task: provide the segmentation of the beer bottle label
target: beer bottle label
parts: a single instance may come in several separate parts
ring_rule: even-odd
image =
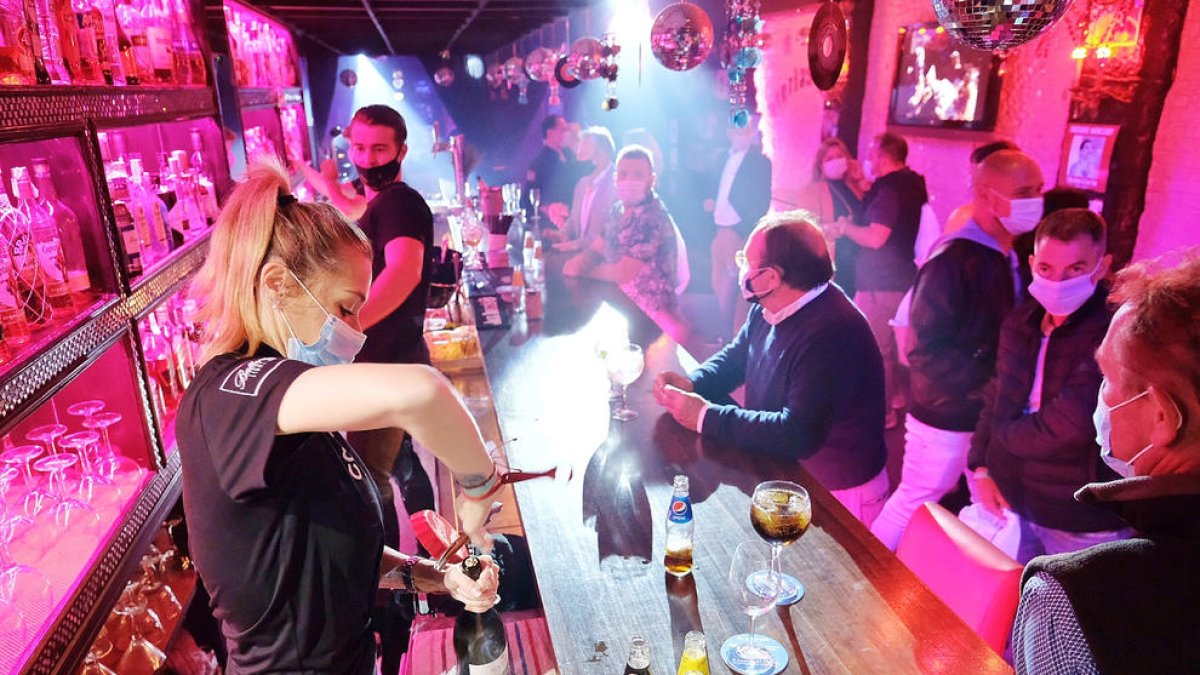
[[[671,503],[668,518],[671,522],[682,523],[686,523],[692,520],[692,510],[689,497],[674,497]]]

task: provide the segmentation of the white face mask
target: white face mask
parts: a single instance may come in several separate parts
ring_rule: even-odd
[[[317,340],[309,346],[297,337],[292,326],[285,313],[278,309],[291,335],[287,341],[287,358],[317,366],[334,365],[342,365],[352,363],[364,344],[367,336],[328,312],[306,286],[292,273],[293,278],[326,315],[326,319],[323,324]]]
[[[626,206],[636,206],[646,200],[649,191],[648,187],[644,182],[637,180],[630,180],[617,180],[616,185],[618,198]]]
[[[1104,384],[1102,383],[1098,396],[1098,403],[1092,420],[1097,431],[1096,443],[1101,447],[1101,458],[1113,471],[1124,478],[1129,478],[1135,475],[1134,463],[1143,455],[1152,448],[1153,444],[1148,445],[1137,453],[1127,461],[1118,458],[1112,455],[1111,436],[1111,413],[1134,402],[1139,399],[1148,395],[1147,390],[1111,407],[1104,401],[1103,394]]]
[[[1004,197],[993,189],[997,196],[1010,203],[1010,214],[1006,216],[997,216],[1000,221],[1007,231],[1015,236],[1034,231],[1041,219],[1044,208],[1044,200],[1042,196],[1026,198],[1010,199]]]
[[[1030,295],[1040,303],[1051,316],[1067,316],[1077,311],[1095,293],[1097,281],[1093,278],[1100,269],[1101,261],[1091,273],[1060,281],[1051,281],[1034,272],[1029,287]]]
[[[848,160],[844,157],[825,160],[822,165],[822,170],[825,177],[830,180],[840,180],[844,177],[848,170]]]

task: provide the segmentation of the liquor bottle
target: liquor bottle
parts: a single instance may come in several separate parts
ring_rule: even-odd
[[[183,208],[182,216],[187,224],[187,231],[192,235],[197,234],[205,229],[209,223],[203,203],[207,197],[198,180],[195,172],[188,164],[187,153],[182,150],[177,150],[173,152],[169,162],[176,177],[176,192],[180,202],[176,205]]]
[[[189,59],[189,53],[187,17],[180,12],[180,5],[172,0],[164,0],[169,10],[170,18],[172,55],[175,80],[176,85],[189,86],[194,84]]]
[[[118,0],[116,11],[119,41],[128,41],[128,48],[121,44],[122,60],[127,84],[151,84],[155,81],[152,57],[144,20],[138,8],[129,0]]]
[[[110,163],[106,176],[111,199],[123,201],[129,199],[129,185],[128,172],[124,158],[118,158]]]
[[[171,21],[170,15],[159,0],[143,0],[141,10],[142,21],[145,28],[151,59],[154,82],[167,85],[175,84],[175,68]]]
[[[0,0],[0,85],[33,85],[36,81],[33,63],[33,57],[28,39],[28,30],[23,0]]]
[[[526,309],[525,305],[526,297],[526,285],[522,269],[518,268],[513,273],[511,285],[512,303],[512,309],[514,313],[523,313]]]
[[[166,208],[153,186],[149,176],[144,170],[141,157],[130,159],[131,203],[146,257],[145,264],[166,256],[170,250],[170,239],[167,232],[169,216]]]
[[[629,656],[624,670],[622,675],[651,675],[650,662],[650,651],[648,643],[642,636],[636,636],[631,639]]]
[[[215,177],[209,154],[205,151],[205,143],[201,129],[194,127],[189,130],[192,150],[190,158],[190,165],[195,175],[202,209],[208,222],[213,222],[219,214],[219,207],[216,196]]]
[[[33,13],[35,20],[33,25],[36,30],[41,59],[48,75],[50,84],[71,84],[71,79],[63,55],[60,50],[60,31],[57,22],[57,12],[54,11],[53,0],[36,0]]]
[[[694,521],[689,495],[689,482],[687,476],[678,475],[674,477],[673,495],[668,512],[666,526],[666,542],[665,565],[668,571],[677,576],[683,576],[690,573],[693,567]]]
[[[506,635],[502,620],[498,611],[493,607],[481,613],[465,610],[456,618],[453,634],[453,642],[459,665],[458,670],[459,675],[506,675],[510,673]],[[462,564],[463,572],[473,580],[477,580],[483,571],[483,566],[478,557],[471,555]]]
[[[122,61],[121,42],[119,36],[119,26],[116,16],[114,0],[92,0],[92,4],[101,17],[102,33],[97,26],[97,48],[99,53],[101,74],[106,84],[113,85],[126,85],[126,71]]]
[[[36,83],[42,85],[54,84],[52,76],[47,67],[44,50],[44,44],[45,40],[39,22],[38,12],[33,0],[28,0],[22,4],[25,17],[25,24],[28,28],[24,32],[22,40],[27,43],[29,52],[33,60],[33,69]]]
[[[205,86],[207,82],[207,70],[203,54],[197,37],[191,4],[188,0],[175,0],[175,15],[178,25],[181,27],[185,44],[187,67],[189,71],[188,81],[195,86]]]
[[[31,263],[35,265],[38,284],[51,308],[56,312],[63,310],[69,311],[73,309],[73,302],[67,280],[65,261],[57,222],[49,211],[35,195],[33,184],[26,168],[18,166],[12,168],[12,175],[20,205],[18,209],[29,219],[32,255]]]
[[[106,49],[103,18],[99,10],[90,0],[70,0],[71,15],[75,23],[75,34],[79,57],[79,68],[76,79],[76,83],[89,84],[111,83],[111,71],[105,74],[105,66],[102,55]]]
[[[113,208],[114,216],[123,245],[126,270],[132,278],[139,276],[143,273],[143,267],[140,242],[134,221],[128,205],[122,201],[113,201]]]
[[[12,275],[17,288],[17,296],[27,321],[36,325],[42,325],[51,320],[52,311],[46,299],[44,284],[38,269],[38,261],[33,245],[33,236],[29,215],[21,209],[14,206],[0,180],[0,222],[3,226],[2,234],[8,243],[7,252],[12,264]],[[23,172],[25,167],[13,167],[13,178],[19,175],[18,168]]]
[[[29,342],[30,332],[24,310],[12,258],[9,253],[11,249],[11,237],[23,227],[20,221],[23,216],[12,206],[0,180],[0,250],[0,335],[9,348],[23,345]]]
[[[41,158],[34,158],[31,162],[39,198],[56,222],[62,243],[68,286],[71,292],[77,294],[84,293],[91,288],[84,244],[82,238],[82,232],[77,215],[58,197],[48,160]]]

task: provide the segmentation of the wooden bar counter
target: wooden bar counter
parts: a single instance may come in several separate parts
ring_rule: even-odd
[[[747,632],[748,623],[726,581],[732,553],[739,542],[758,539],[749,521],[749,495],[762,480],[789,479],[808,487],[813,501],[813,522],[805,537],[782,553],[782,567],[804,583],[808,592],[798,604],[773,610],[757,620],[759,632],[779,640],[789,651],[788,673],[1009,673],[1012,669],[794,461],[761,455],[705,440],[679,426],[655,404],[651,391],[654,375],[665,369],[683,370],[690,357],[612,285],[549,275],[542,321],[517,320],[511,329],[480,330],[486,370],[500,427],[511,466],[529,471],[561,466],[560,478],[516,484],[516,508],[531,549],[540,594],[560,673],[565,675],[620,674],[632,636],[643,635],[650,643],[655,675],[675,674],[685,633],[700,629],[707,637],[711,673],[729,673],[719,657],[720,645],[731,635]],[[628,424],[610,420],[609,384],[596,344],[627,327],[630,339],[646,350],[646,373],[629,388],[629,405],[641,414]],[[688,475],[695,518],[695,568],[691,575],[676,579],[663,566],[665,518],[675,474]],[[485,374],[456,375],[460,388]]]

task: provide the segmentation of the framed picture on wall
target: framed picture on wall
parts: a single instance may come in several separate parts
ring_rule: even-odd
[[[1115,140],[1119,129],[1118,125],[1104,125],[1077,123],[1069,123],[1066,131],[1059,174],[1059,185],[1097,192],[1103,192],[1107,184],[1109,168]]]
[[[1001,77],[999,73],[1000,58],[992,53],[969,48],[954,40],[946,30],[936,23],[902,26],[899,31],[899,51],[890,107],[889,122],[894,125],[986,131],[994,128],[999,100]]]

